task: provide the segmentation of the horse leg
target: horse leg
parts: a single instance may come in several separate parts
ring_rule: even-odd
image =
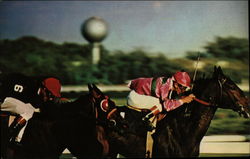
[[[97,135],[97,140],[102,144],[103,148],[103,156],[104,156],[108,155],[109,149],[109,145],[108,141],[105,136],[106,136],[105,133],[104,128],[101,126],[97,125],[96,127]]]

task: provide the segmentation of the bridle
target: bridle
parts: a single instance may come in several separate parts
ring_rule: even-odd
[[[105,96],[105,98],[101,100],[100,104],[100,108],[97,108],[99,107],[94,104],[96,104],[94,100],[92,103],[92,108],[95,115],[96,124],[99,125],[103,125],[105,127],[110,127],[108,128],[116,127],[117,124],[115,120],[113,119],[111,119],[111,117],[117,110],[117,108],[113,108],[110,110],[104,110],[106,109],[102,106],[106,104],[107,104],[106,107],[108,107],[108,103],[109,97],[107,96]],[[102,111],[106,113],[107,113],[106,118],[104,118],[100,119],[99,116],[99,112],[97,111]],[[97,109],[102,109],[100,110]]]

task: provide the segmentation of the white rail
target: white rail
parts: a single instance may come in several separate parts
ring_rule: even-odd
[[[128,85],[97,85],[99,89],[101,89],[103,92],[108,91],[127,91],[131,90],[126,86]],[[80,85],[76,86],[62,86],[62,92],[68,92],[73,91],[77,92],[82,91],[88,91],[88,89],[87,85]],[[249,85],[247,84],[239,84],[238,86],[244,91],[249,92]]]

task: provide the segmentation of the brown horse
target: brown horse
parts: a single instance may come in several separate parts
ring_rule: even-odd
[[[199,154],[199,149],[200,143],[207,131],[215,113],[218,108],[229,109],[238,112],[246,117],[249,117],[250,110],[249,103],[249,99],[244,94],[242,90],[229,78],[224,75],[220,67],[215,67],[212,78],[200,79],[194,82],[193,92],[197,98],[191,103],[182,106],[177,109],[167,113],[163,112],[167,116],[158,122],[155,133],[153,135],[154,140],[152,157],[155,158],[178,157],[197,157]],[[121,154],[126,157],[141,158],[145,158],[146,154],[146,137],[147,131],[145,123],[142,122],[142,113],[123,106],[124,107],[118,107],[116,113],[121,113],[125,114],[124,118],[127,122],[129,128],[124,129],[124,133],[120,134],[115,132],[109,133],[107,135],[110,145],[110,153],[114,159],[117,153]]]
[[[35,113],[33,117],[29,121],[24,133],[23,137],[20,143],[22,145],[7,145],[7,154],[6,150],[1,148],[1,159],[11,159],[9,158],[18,159],[58,159],[66,147],[72,154],[78,158],[101,158],[107,155],[109,149],[109,145],[105,136],[105,130],[115,131],[120,129],[118,124],[114,124],[115,121],[107,117],[115,107],[115,103],[106,96],[94,85],[89,85],[89,93],[80,97],[72,102],[56,105],[51,103],[47,103],[40,113]],[[1,136],[1,146],[8,144],[4,140],[2,133]],[[5,126],[1,124],[1,130]],[[114,116],[121,121],[118,116]]]
[[[200,142],[206,133],[212,120],[217,108],[230,109],[234,111],[238,112],[244,116],[244,117],[249,118],[250,110],[249,103],[249,99],[245,96],[243,92],[231,79],[224,75],[220,67],[216,68],[215,66],[213,76],[214,77],[206,79],[200,79],[194,82],[193,92],[197,97],[195,101],[187,105],[181,107],[173,111],[167,113],[166,117],[164,119],[157,123],[156,133],[153,135],[154,139],[153,150],[153,157],[199,157],[199,152]]]

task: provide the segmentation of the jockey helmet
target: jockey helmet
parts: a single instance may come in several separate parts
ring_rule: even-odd
[[[186,72],[176,72],[173,76],[177,83],[185,87],[191,88],[190,87],[191,80],[189,74]]]
[[[43,82],[44,87],[48,89],[55,97],[61,97],[61,92],[60,94],[61,88],[61,84],[59,80],[55,78],[51,77],[50,78],[46,78]]]

